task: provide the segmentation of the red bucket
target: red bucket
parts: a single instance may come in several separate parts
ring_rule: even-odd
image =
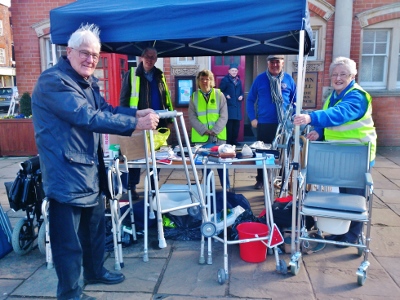
[[[240,243],[240,255],[241,259],[247,262],[257,263],[262,262],[266,260],[267,250],[267,246],[261,241],[254,241],[250,242]],[[267,225],[262,223],[254,222],[246,222],[238,224],[237,228],[239,236],[239,240],[249,239],[259,237],[264,237],[268,236],[269,230]]]

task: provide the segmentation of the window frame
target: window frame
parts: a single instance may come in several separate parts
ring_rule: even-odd
[[[313,49],[314,54],[312,55],[309,54],[308,57],[308,61],[315,61],[319,59],[320,55],[319,56],[320,47],[319,42],[320,28],[312,28],[313,37],[311,38],[313,39],[312,44],[314,46]],[[315,37],[314,35],[315,33]]]
[[[385,89],[387,85],[388,69],[389,53],[390,45],[390,41],[392,33],[390,29],[376,29],[368,28],[363,30],[363,37],[361,40],[361,52],[360,50],[361,58],[361,63],[364,58],[371,57],[372,59],[377,58],[384,58],[383,71],[382,69],[383,77],[381,81],[362,81],[361,75],[359,77],[359,81],[362,86],[372,89]],[[386,52],[381,54],[374,52],[370,54],[363,54],[364,38],[364,34],[371,31],[378,32],[384,32],[387,34],[386,41]],[[373,44],[375,50],[377,42],[376,41],[375,40]],[[371,65],[372,69],[374,69],[374,64]],[[359,74],[365,73],[364,71]]]
[[[58,58],[62,55],[66,55],[66,46],[62,46],[53,44],[52,45],[49,34],[44,36],[40,37],[40,43],[41,63],[41,67],[42,71],[46,70],[54,65],[58,62]]]
[[[6,50],[4,48],[0,48],[0,64],[5,65],[6,63]]]
[[[392,19],[368,26],[364,27],[361,32],[360,49],[360,62],[358,68],[358,72],[360,75],[363,71],[362,59],[363,57],[362,47],[363,43],[363,36],[366,30],[388,30],[390,33],[387,58],[385,66],[385,80],[382,85],[378,85],[367,81],[363,81],[359,80],[360,85],[364,87],[363,88],[371,90],[394,91],[398,91],[400,88],[400,79],[397,74],[399,73],[400,53],[400,19]]]
[[[193,56],[189,56],[191,57],[177,57],[176,61],[177,63],[177,65],[195,65],[196,61],[195,57]],[[188,60],[188,58],[192,58],[192,60]],[[180,60],[180,59],[184,59],[185,60]]]

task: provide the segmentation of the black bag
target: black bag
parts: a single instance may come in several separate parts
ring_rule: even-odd
[[[22,163],[21,164],[21,168],[18,172],[16,177],[10,188],[8,183],[5,183],[9,202],[11,208],[15,211],[22,209],[26,209],[27,207],[44,198],[44,193],[42,188],[41,177],[40,164],[38,155]]]

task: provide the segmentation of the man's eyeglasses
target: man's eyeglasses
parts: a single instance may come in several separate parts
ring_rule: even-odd
[[[343,79],[347,77],[351,75],[349,74],[342,73],[338,74],[334,73],[336,74],[332,74],[331,77],[331,78],[335,79],[333,78],[341,77],[339,78]]]
[[[99,60],[100,55],[98,54],[87,52],[89,51],[74,49],[75,48],[70,48],[77,51],[78,51],[79,55],[80,58],[83,59],[87,60],[90,56],[91,56],[94,62],[98,62]]]

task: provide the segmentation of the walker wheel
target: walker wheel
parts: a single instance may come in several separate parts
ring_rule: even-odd
[[[29,222],[25,219],[20,219],[16,224],[14,227],[12,235],[12,242],[13,250],[19,255],[24,255],[28,253],[33,247],[35,237],[33,224],[29,224]]]
[[[224,269],[219,269],[218,272],[218,283],[221,285],[225,283],[227,279],[227,275]]]
[[[293,264],[292,263],[290,267],[292,268],[290,269],[292,274],[295,276],[297,275],[300,269],[300,266],[298,261],[295,261],[293,266]]]
[[[363,275],[358,275],[357,278],[357,282],[359,286],[363,286],[364,285],[367,278],[367,272],[365,271],[363,271]]]
[[[201,226],[201,231],[203,235],[203,236],[208,238],[214,236],[216,233],[217,229],[215,224],[211,222],[204,222]]]
[[[287,265],[285,261],[286,260],[279,260],[279,272],[282,274],[287,274],[288,270]]]
[[[46,226],[44,221],[43,221],[40,227],[38,235],[38,246],[40,253],[45,255],[46,253]]]

